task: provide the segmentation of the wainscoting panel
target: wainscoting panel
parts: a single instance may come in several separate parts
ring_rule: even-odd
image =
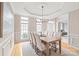
[[[75,38],[72,38],[72,46],[78,48],[79,50],[79,37]]]
[[[0,47],[0,57],[2,54],[2,49]]]
[[[3,46],[2,50],[3,48],[3,55],[6,56],[10,56],[10,40]]]

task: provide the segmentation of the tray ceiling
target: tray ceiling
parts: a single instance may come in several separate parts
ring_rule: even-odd
[[[10,3],[12,7],[15,14],[26,16],[30,16],[37,17],[41,18],[42,12],[42,8],[41,7],[43,4],[44,8],[43,11],[44,9],[43,14],[45,19],[51,19],[56,17],[62,14],[70,12],[74,10],[79,9],[79,3],[75,2],[76,3],[72,2],[14,2]]]

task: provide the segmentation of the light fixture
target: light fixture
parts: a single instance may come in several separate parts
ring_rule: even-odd
[[[44,6],[43,5],[41,6],[42,10],[42,22],[43,20],[43,16],[44,16],[43,12]]]

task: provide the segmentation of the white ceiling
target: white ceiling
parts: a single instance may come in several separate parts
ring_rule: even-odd
[[[47,19],[52,19],[65,13],[67,13],[77,9],[79,9],[79,3],[77,2],[14,2],[10,3],[12,7],[15,14],[26,16],[37,17],[41,18],[42,12],[42,8],[41,7],[43,4],[44,8],[43,11],[44,9],[43,15],[44,13],[44,18]]]

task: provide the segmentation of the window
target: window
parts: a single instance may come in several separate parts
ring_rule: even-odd
[[[21,39],[27,39],[28,35],[28,18],[26,17],[21,17]]]
[[[48,32],[55,32],[55,22],[53,21],[48,21],[48,27],[47,28]]]
[[[37,24],[36,22],[37,28],[37,32],[39,35],[42,31],[42,21],[39,19],[37,19]]]

